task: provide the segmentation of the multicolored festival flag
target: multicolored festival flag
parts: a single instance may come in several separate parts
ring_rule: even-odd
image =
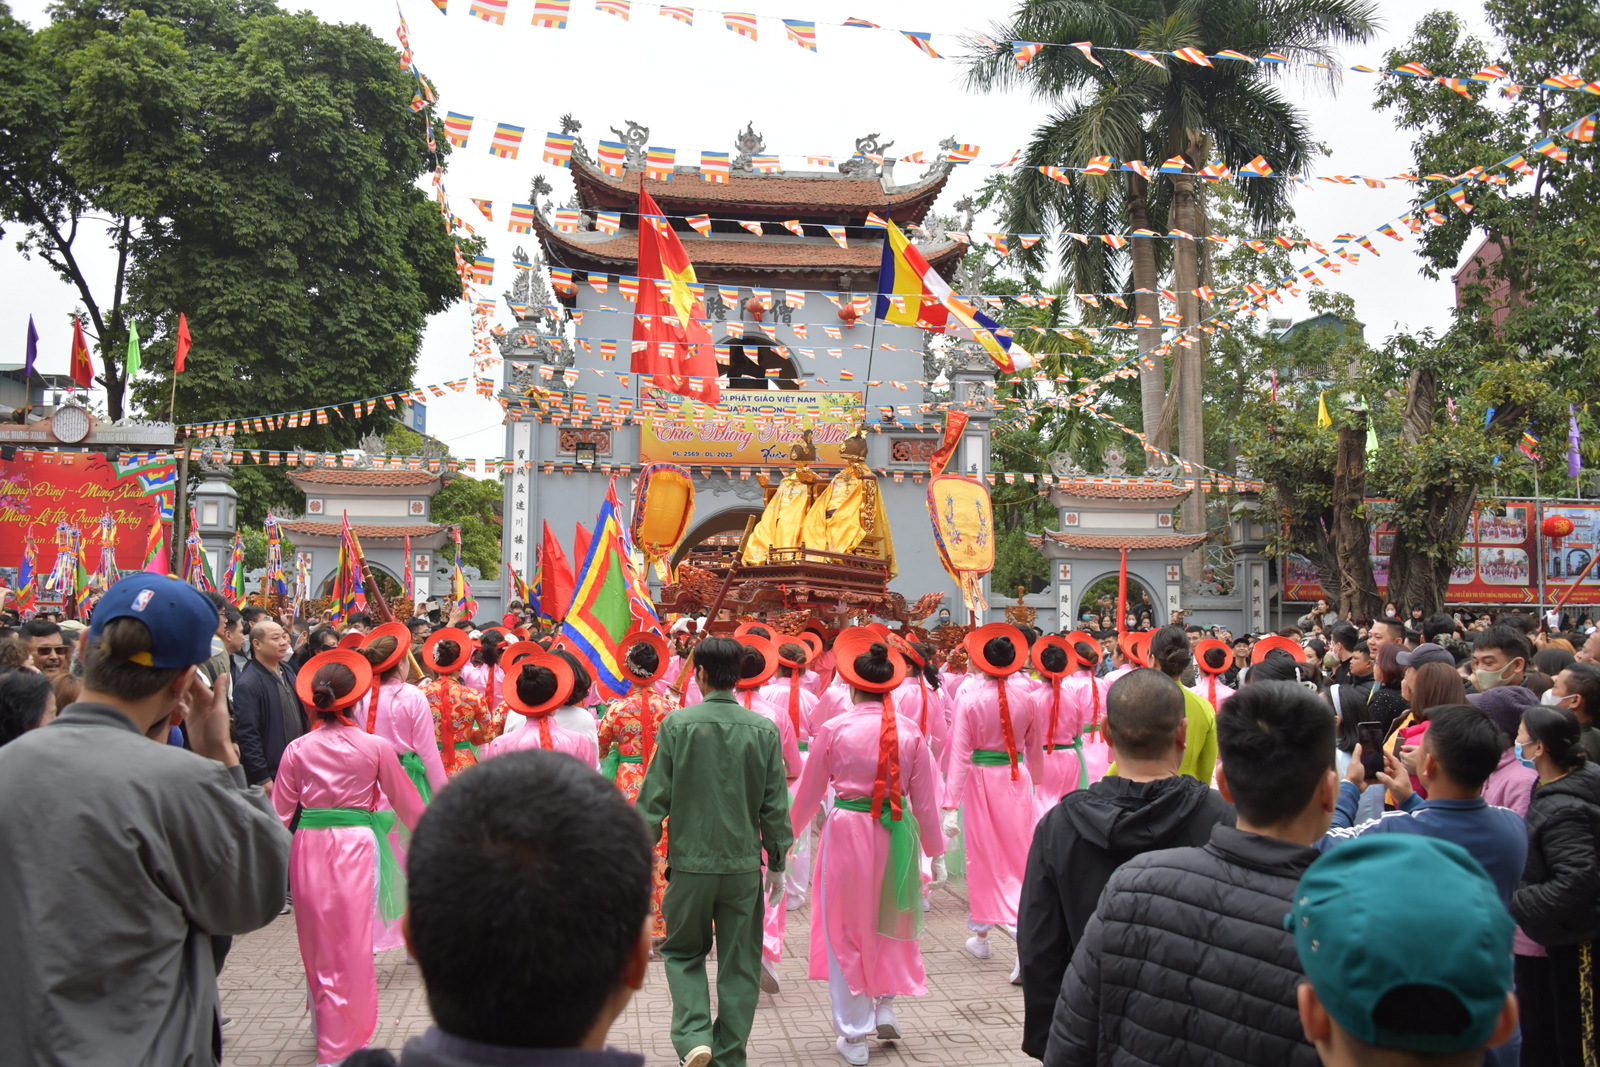
[[[236,531],[231,549],[229,561],[224,569],[218,592],[236,606],[242,606],[245,600],[244,555],[244,545],[241,534]]]
[[[170,574],[170,562],[166,546],[166,524],[158,519],[152,523],[148,538],[141,569],[146,572],[165,575]]]
[[[452,578],[452,598],[455,608],[461,613],[461,617],[469,619],[477,613],[477,604],[473,598],[470,584],[464,572],[461,557],[461,537],[460,526],[456,525],[452,529],[456,549],[454,568]]]
[[[404,538],[404,551],[403,582],[404,594],[408,602],[415,604],[415,581],[414,576],[410,534]]]
[[[595,670],[596,681],[603,691],[620,697],[632,687],[622,670],[618,647],[630,633],[643,629],[659,630],[659,622],[647,594],[641,595],[642,578],[632,566],[625,521],[613,478],[597,520],[589,550],[579,573],[572,606],[561,629]]]
[[[289,593],[286,575],[283,567],[281,537],[278,521],[275,517],[268,516],[265,521],[265,532],[268,540],[266,571],[268,592],[287,598]]]
[[[116,561],[115,547],[117,538],[115,520],[109,515],[103,515],[100,521],[100,557],[94,577],[103,589],[108,588],[122,577]]]
[[[461,148],[466,146],[474,120],[473,116],[452,112],[447,112],[444,121],[445,138],[455,147]]]
[[[566,29],[570,5],[570,0],[536,0],[532,22],[535,27]]]
[[[18,571],[14,605],[20,614],[25,614],[35,609],[37,600],[37,547],[31,525],[25,535],[24,548]]]
[[[185,581],[204,592],[215,591],[215,584],[208,558],[205,554],[199,533],[197,516],[191,507],[189,518],[189,531],[185,540],[182,574]]]
[[[336,625],[344,622],[353,614],[365,608],[364,584],[359,566],[359,556],[354,545],[354,536],[346,513],[343,517],[338,556],[338,563],[332,595],[333,604],[330,619]]]
[[[501,122],[497,127],[489,150],[491,155],[501,158],[516,159],[525,128]]]

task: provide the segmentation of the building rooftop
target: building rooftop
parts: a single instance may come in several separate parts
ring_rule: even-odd
[[[882,237],[847,236],[849,247],[842,248],[829,237],[797,238],[786,232],[759,237],[749,234],[715,234],[708,238],[691,231],[678,234],[701,282],[731,284],[743,283],[743,275],[761,275],[761,286],[781,286],[783,282],[804,283],[806,288],[842,289],[841,275],[857,275],[862,281],[854,290],[875,292],[882,259]],[[638,268],[638,232],[624,231],[611,236],[600,231],[560,232],[536,214],[533,225],[549,264],[601,274],[633,274]],[[965,247],[952,240],[940,245],[919,248],[932,267],[948,279],[954,274]]]
[[[1084,499],[1127,500],[1182,500],[1192,492],[1190,487],[1164,481],[1114,479],[1102,481],[1075,481],[1065,482],[1058,479],[1053,488],[1067,496]]]
[[[898,223],[920,223],[945,185],[952,168],[944,165],[915,181],[903,185],[887,184],[878,176],[852,177],[836,172],[813,172],[802,174],[731,174],[725,183],[703,181],[697,167],[676,168],[673,181],[643,179],[639,171],[630,171],[620,178],[608,175],[594,165],[574,158],[571,169],[581,207],[587,209],[637,211],[640,186],[653,197],[665,215],[707,213],[725,217],[734,208],[736,214],[791,218],[832,224],[863,224],[869,211],[892,218]]]
[[[440,480],[440,474],[424,471],[357,469],[317,467],[289,469],[287,473],[291,481],[324,485],[403,486],[424,486]]]
[[[1206,534],[1121,535],[1117,534],[1082,534],[1048,531],[1041,538],[1029,537],[1029,542],[1037,548],[1045,537],[1066,547],[1090,550],[1117,550],[1125,547],[1130,550],[1192,548],[1206,541]]]
[[[379,540],[426,536],[447,530],[448,526],[430,523],[415,523],[417,524],[391,526],[354,524],[350,528],[358,538]],[[337,522],[325,522],[302,520],[286,520],[280,525],[289,532],[312,536],[322,536],[339,537],[342,532],[342,524]]]

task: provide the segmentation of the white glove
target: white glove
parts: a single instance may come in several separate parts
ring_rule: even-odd
[[[932,870],[932,876],[930,884],[934,885],[945,884],[948,880],[948,872],[945,857],[941,855],[933,858],[931,862]]]
[[[956,836],[960,832],[959,815],[957,809],[949,809],[944,812],[942,818],[942,827],[944,835],[948,837]]]
[[[766,875],[766,906],[770,909],[780,906],[786,886],[786,875],[782,872],[773,872],[769,870]]]

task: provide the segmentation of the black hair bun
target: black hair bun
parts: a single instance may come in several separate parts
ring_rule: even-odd
[[[885,664],[888,662],[888,649],[886,645],[875,641],[869,648],[867,653],[869,661],[874,665]]]
[[[318,682],[313,684],[312,693],[314,706],[320,710],[326,710],[331,708],[337,699],[337,695],[333,686],[330,682]]]

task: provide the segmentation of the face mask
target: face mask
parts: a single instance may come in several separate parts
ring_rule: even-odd
[[[1514,747],[1516,758],[1525,766],[1532,768],[1534,765],[1531,760],[1524,757],[1524,747],[1522,742],[1515,742]]]
[[[1540,703],[1545,706],[1561,706],[1566,697],[1556,695],[1553,689],[1548,689],[1541,694]]]
[[[1514,661],[1500,671],[1480,669],[1474,671],[1474,680],[1477,689],[1481,692],[1506,684],[1518,661]]]

